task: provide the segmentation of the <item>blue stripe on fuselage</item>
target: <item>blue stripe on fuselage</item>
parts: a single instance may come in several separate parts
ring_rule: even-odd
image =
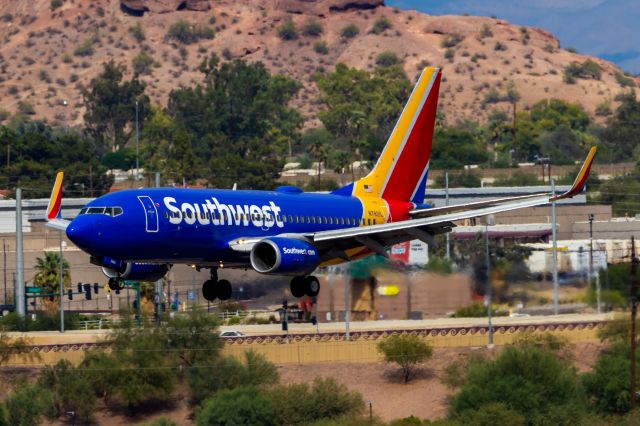
[[[126,190],[105,195],[89,203],[86,207],[122,207],[123,214],[116,217],[86,214],[76,218],[73,222],[78,229],[82,228],[86,234],[79,245],[82,249],[95,256],[108,256],[122,260],[179,263],[203,263],[220,261],[243,264],[248,262],[248,255],[229,250],[228,243],[233,240],[245,237],[265,237],[290,233],[298,234],[357,226],[345,221],[360,220],[363,214],[361,201],[356,198],[329,194],[302,193],[294,194],[271,191],[242,191],[174,188],[152,188],[150,189]],[[148,220],[145,209],[138,199],[142,196],[149,196],[156,207],[159,218],[158,232],[147,232]],[[263,219],[267,214],[280,216],[280,221]],[[293,220],[296,216],[305,218],[305,223],[291,221],[289,215]],[[306,223],[308,218],[314,217],[316,223]]]

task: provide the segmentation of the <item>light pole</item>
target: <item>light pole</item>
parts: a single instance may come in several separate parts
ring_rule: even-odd
[[[588,218],[589,222],[589,238],[590,242],[589,261],[589,283],[591,286],[591,282],[593,279],[594,270],[593,269],[593,228],[594,214],[589,214]],[[601,314],[601,297],[600,284],[599,279],[596,282],[596,296],[597,312]]]
[[[487,282],[487,302],[488,324],[489,331],[488,336],[488,345],[490,348],[493,347],[493,337],[492,314],[492,290],[490,260],[489,240],[488,235],[488,228],[490,221],[492,226],[494,221],[492,214],[486,217],[485,228],[485,248],[486,260]]]
[[[64,328],[64,294],[63,263],[63,235],[61,230],[60,235],[59,257],[60,259],[59,270],[60,308],[60,332],[64,333],[65,329]]]
[[[139,176],[139,131],[138,116],[139,118],[138,109],[138,101],[136,101],[135,104],[135,120],[136,142],[136,175],[134,180],[138,180]]]
[[[554,315],[559,315],[559,290],[557,260],[557,241],[556,218],[556,202],[552,201],[552,262],[553,293],[553,303]],[[551,178],[552,193],[555,197],[555,181]]]

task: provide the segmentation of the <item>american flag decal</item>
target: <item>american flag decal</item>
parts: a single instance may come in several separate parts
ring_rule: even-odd
[[[367,193],[372,193],[373,191],[373,186],[371,185],[364,185],[364,191]]]

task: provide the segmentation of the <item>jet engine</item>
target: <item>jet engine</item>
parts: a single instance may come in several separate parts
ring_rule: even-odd
[[[313,271],[320,264],[320,257],[317,248],[311,243],[305,240],[292,238],[280,237],[271,237],[259,241],[253,247],[250,254],[250,261],[252,266],[257,272],[265,274],[296,275],[304,275]]]
[[[137,281],[155,281],[163,278],[170,268],[170,266],[165,264],[139,263],[126,262],[107,257],[104,257],[97,265],[102,266],[102,270],[105,275],[110,278],[118,278]]]

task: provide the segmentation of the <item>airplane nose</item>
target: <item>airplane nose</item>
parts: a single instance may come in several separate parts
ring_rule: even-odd
[[[88,244],[91,239],[91,235],[90,234],[91,228],[86,221],[76,219],[72,221],[69,225],[66,230],[66,234],[70,241],[71,241],[76,245],[81,248],[87,248]]]

